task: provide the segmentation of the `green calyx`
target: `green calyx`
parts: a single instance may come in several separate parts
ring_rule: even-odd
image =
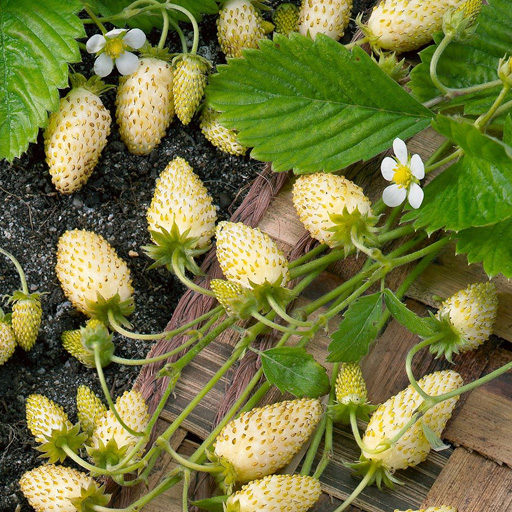
[[[97,291],[97,297],[95,301],[86,299],[86,305],[90,316],[99,320],[106,325],[109,325],[109,313],[113,316],[116,322],[126,327],[131,327],[131,325],[125,317],[129,316],[135,309],[133,297],[121,302],[119,294],[117,294],[107,300]]]
[[[155,244],[141,247],[148,256],[155,261],[149,268],[151,269],[164,266],[171,272],[173,271],[172,265],[175,252],[178,252],[177,259],[181,272],[186,269],[195,275],[201,275],[202,273],[195,261],[194,258],[205,253],[209,250],[210,244],[202,248],[197,247],[199,237],[188,237],[190,229],[181,234],[178,227],[174,221],[170,232],[160,227],[161,232],[149,230]]]
[[[333,233],[330,242],[331,246],[343,246],[346,256],[353,250],[362,246],[375,248],[378,244],[376,233],[380,230],[375,226],[378,221],[378,217],[367,213],[361,213],[358,208],[349,213],[345,206],[343,210],[340,214],[334,214],[330,215],[330,220],[335,224],[327,230]]]
[[[328,407],[328,413],[335,422],[340,422],[346,425],[350,424],[350,418],[353,414],[358,419],[367,422],[369,421],[371,413],[378,407],[369,403],[363,403],[356,401],[348,401],[345,403],[340,403],[334,404]]]
[[[233,316],[240,319],[246,319],[252,316],[253,312],[259,312],[262,306],[258,301],[252,290],[243,287],[235,283],[229,281],[218,279],[211,280],[210,286],[218,301],[224,308],[226,312],[229,316]]]
[[[12,315],[11,313],[5,314],[1,307],[0,309],[0,323],[5,323],[9,325],[11,325],[12,321]]]
[[[287,304],[295,298],[296,294],[288,288],[282,286],[283,276],[280,276],[275,282],[271,283],[266,281],[262,284],[256,284],[249,280],[251,287],[251,292],[260,308],[264,313],[268,312],[271,308],[269,304],[269,297],[271,297],[277,302]]]
[[[24,292],[20,290],[16,290],[12,296],[8,296],[8,303],[14,303],[22,301],[26,301],[31,302],[40,307],[40,297],[44,294],[37,292],[29,294]]]
[[[105,367],[110,363],[115,350],[114,344],[112,341],[112,337],[107,328],[103,323],[95,323],[92,325],[88,325],[80,329],[81,335],[81,343],[84,348],[84,351],[79,360],[83,361],[86,365],[95,366],[95,351],[99,353],[101,367]]]
[[[221,467],[222,471],[214,473],[215,479],[217,484],[222,491],[227,494],[231,494],[237,482],[237,474],[235,469],[231,462],[226,457],[217,455],[212,451],[207,451],[207,455],[212,465]]]
[[[87,453],[97,467],[104,469],[108,469],[118,464],[123,459],[127,452],[132,447],[129,444],[119,447],[115,439],[111,438],[105,445],[101,439],[94,439],[98,446],[86,446]]]
[[[453,363],[452,358],[453,354],[458,354],[461,349],[468,345],[468,342],[450,321],[449,312],[447,312],[438,319],[434,317],[432,318],[436,323],[434,324],[435,334],[441,335],[440,339],[432,343],[429,348],[430,352],[437,358],[445,357],[450,363]]]
[[[444,34],[452,40],[462,42],[470,38],[474,33],[477,27],[476,21],[481,10],[482,4],[482,0],[468,0],[457,8],[448,10],[444,15],[442,29]]]
[[[367,485],[371,485],[375,484],[379,490],[382,490],[384,486],[394,491],[396,485],[403,485],[403,482],[396,478],[391,471],[384,466],[381,460],[374,460],[368,459],[362,454],[359,461],[354,463],[346,463],[345,465],[354,471],[354,474],[358,476],[364,477],[371,472],[373,473],[368,482]]]
[[[378,55],[378,61],[372,54],[371,58],[379,67],[383,71],[398,84],[408,76],[411,66],[406,63],[405,58],[398,60],[395,52],[390,53],[386,53],[379,49],[377,53]]]
[[[202,72],[206,73],[210,71],[212,67],[212,63],[207,59],[201,56],[196,54],[185,53],[181,53],[174,56],[172,60],[172,65],[175,66],[178,62],[182,60],[186,60],[193,63],[199,67],[200,67]]]
[[[88,79],[83,75],[79,73],[74,73],[69,75],[69,78],[72,88],[82,88],[98,96],[111,89],[115,89],[115,85],[107,84],[101,80],[100,76],[94,75]]]
[[[151,45],[146,41],[143,47],[139,50],[138,50],[141,58],[153,58],[168,62],[170,61],[172,57],[167,48],[160,48]]]
[[[105,486],[98,487],[98,484],[95,482],[90,484],[87,488],[82,488],[80,497],[73,498],[70,500],[72,504],[78,512],[96,512],[96,506],[105,506],[110,502],[111,495],[105,493]]]
[[[66,446],[75,453],[79,451],[87,440],[87,434],[81,433],[79,423],[70,428],[65,423],[58,429],[53,429],[50,434],[45,436],[46,441],[38,447],[36,449],[42,453],[40,457],[47,458],[49,463],[62,462],[66,459],[67,455],[62,446]]]

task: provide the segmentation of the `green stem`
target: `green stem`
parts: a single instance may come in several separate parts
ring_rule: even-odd
[[[156,445],[161,447],[165,451],[175,460],[182,466],[192,471],[204,472],[211,473],[215,473],[222,472],[223,468],[220,466],[213,466],[215,465],[208,466],[197,464],[183,457],[176,452],[171,446],[168,440],[159,437],[156,441]]]
[[[88,4],[84,3],[84,8],[87,13],[90,17],[92,21],[96,24],[101,31],[104,36],[107,32],[106,28],[100,20],[92,10],[90,6]]]
[[[504,83],[500,93],[487,113],[482,115],[475,121],[474,126],[480,130],[482,130],[486,125],[492,118],[495,113],[504,100],[506,96],[510,90],[511,85]]]
[[[332,456],[333,446],[333,428],[334,422],[332,416],[326,414],[327,418],[325,427],[324,446],[322,456],[313,475],[313,478],[319,479],[329,462]],[[332,367],[331,380],[331,387],[328,400],[328,407],[334,404],[336,396],[335,395],[336,382],[339,371],[339,363],[334,363]]]
[[[320,443],[323,437],[327,424],[328,414],[324,414],[315,432],[310,445],[303,462],[301,470],[300,475],[305,476],[310,474],[314,459],[319,450]]]
[[[506,102],[499,107],[495,112],[493,118],[497,117],[505,113],[512,108],[512,100],[507,102]],[[490,128],[490,126],[487,127]]]
[[[366,36],[356,41],[354,41],[345,45],[345,47],[347,50],[351,50],[352,48],[356,46],[360,46],[364,44],[369,42],[370,38]]]
[[[125,329],[118,323],[112,310],[110,308],[108,311],[108,318],[110,326],[119,334],[125,337],[130,339],[143,340],[158,340],[164,337],[168,333],[164,332],[153,334],[146,334],[134,333]]]
[[[266,297],[267,302],[273,310],[278,315],[289,323],[293,325],[301,326],[306,327],[312,327],[312,322],[302,321],[294,318],[287,314],[285,310],[285,306],[280,303],[269,293]]]
[[[173,272],[180,281],[186,286],[194,291],[208,296],[215,297],[215,294],[210,290],[204,288],[198,285],[186,277],[182,271],[179,264],[179,259],[180,251],[174,251],[171,262]]]
[[[311,272],[319,268],[324,269],[332,263],[336,262],[345,257],[344,249],[343,248],[339,249],[336,249],[325,255],[315,260],[293,268],[290,272],[290,279],[294,279],[303,275]]]
[[[183,473],[183,478],[182,499],[182,511],[184,512],[188,512],[188,493],[190,485],[190,471],[185,470]]]
[[[159,49],[163,49],[167,36],[169,28],[169,15],[166,9],[162,9],[161,13],[163,18],[163,25],[161,34],[158,46]]]
[[[179,37],[182,47],[182,53],[186,54],[187,52],[188,54],[188,48],[185,36],[184,36],[183,32],[177,23],[172,19],[170,19],[169,22],[177,33]]]
[[[378,236],[378,241],[380,245],[384,244],[388,242],[414,233],[415,231],[413,224],[407,224],[399,227],[393,230],[388,229],[393,225],[391,223],[385,232]],[[394,213],[401,214],[401,208],[394,208],[390,215],[391,219]]]
[[[172,331],[164,331],[158,339],[165,338],[169,339],[186,331],[198,323],[202,322],[210,318],[209,322],[199,331],[201,333],[205,328],[210,326],[222,316],[224,310],[222,306],[217,306],[217,307],[204,314],[190,322]],[[155,363],[166,359],[180,352],[192,344],[196,341],[197,335],[194,335],[191,339],[174,349],[164,354],[150,358],[144,359],[128,359],[116,356],[112,356],[111,361],[119,364],[130,365],[141,365]],[[118,331],[120,335],[123,333]]]
[[[436,253],[450,242],[450,238],[446,237],[422,249],[407,255],[400,257],[389,260],[393,268],[404,265],[428,255],[434,252]]]
[[[65,452],[67,456],[77,464],[83,468],[97,475],[110,475],[110,471],[106,469],[95,466],[89,463],[83,459],[70,448],[67,444],[64,444],[59,447]]]
[[[352,503],[366,487],[379,467],[378,464],[372,464],[369,469],[366,475],[352,493],[334,512],[341,512],[347,509]]]
[[[424,400],[428,400],[432,397],[430,395],[421,389],[414,376],[412,369],[412,362],[414,355],[424,348],[443,338],[445,334],[441,332],[434,335],[422,341],[414,346],[408,353],[406,359],[406,372],[410,382],[412,386],[417,392]]]
[[[276,323],[267,318],[256,311],[254,311],[251,315],[258,321],[275,330],[286,333],[295,334],[299,332],[296,329],[287,327]]]
[[[29,295],[29,291],[24,271],[17,259],[10,253],[4,249],[0,248],[0,253],[4,255],[11,260],[11,261],[15,266],[19,275],[21,283],[22,290],[25,295]]]
[[[452,37],[446,36],[436,48],[431,60],[430,67],[430,76],[432,81],[436,88],[443,92],[443,93],[449,97],[451,90],[443,84],[442,84],[437,75],[437,68],[439,60],[441,56],[444,51],[452,41]]]
[[[437,162],[426,167],[425,168],[425,173],[427,174],[440,167],[450,162],[455,159],[460,157],[463,153],[463,149],[458,149],[453,153],[449,155],[443,159]]]
[[[108,388],[103,371],[101,364],[100,348],[98,344],[94,344],[93,349],[94,349],[94,353],[96,368],[103,392],[108,403],[109,407],[112,411],[115,417],[122,427],[126,430],[131,434],[137,437],[144,436],[144,433],[140,433],[135,431],[128,426],[123,420],[116,409]]]
[[[192,47],[189,53],[195,55],[197,52],[199,40],[199,28],[196,20],[188,10],[178,5],[169,3],[164,3],[165,6],[168,10],[169,8],[181,12],[186,15],[189,19],[193,27],[193,42]]]
[[[326,251],[329,247],[325,244],[321,244],[316,246],[302,256],[290,262],[288,266],[289,270],[291,270],[297,267],[302,265],[318,255]]]

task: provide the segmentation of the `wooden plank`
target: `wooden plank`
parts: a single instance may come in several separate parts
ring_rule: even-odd
[[[512,372],[507,372],[494,380],[472,391],[469,395],[465,403],[449,426],[445,434],[450,441],[476,451],[500,463],[505,463],[512,467],[512,442],[510,436],[510,426],[512,422]],[[501,349],[495,352],[484,373],[487,374],[512,361],[512,352]]]
[[[423,504],[423,507],[446,505],[451,505],[458,508],[459,512],[504,512],[512,510],[512,470],[505,466],[501,466],[475,453],[471,453],[461,447],[456,449],[436,481]]]
[[[448,449],[440,453],[432,452],[424,462],[415,468],[410,468],[404,471],[397,471],[396,476],[406,484],[397,486],[394,491],[381,491],[375,486],[367,487],[353,503],[367,512],[392,512],[396,509],[405,510],[411,507],[417,509],[425,499],[430,489],[450,456],[452,450]],[[341,500],[346,499],[356,487],[359,481],[352,476],[352,471],[344,466],[343,462],[352,462],[358,460],[360,452],[348,427],[336,426],[334,434],[334,451],[329,464],[321,477],[323,488],[329,494]]]

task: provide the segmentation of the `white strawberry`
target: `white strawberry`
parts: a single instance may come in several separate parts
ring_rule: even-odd
[[[237,139],[237,133],[233,130],[228,129],[221,125],[218,119],[221,114],[210,108],[205,108],[200,119],[200,129],[207,140],[222,151],[234,155],[245,155],[247,148],[239,143]]]
[[[275,26],[275,32],[285,35],[289,35],[290,33],[298,30],[299,10],[297,6],[291,3],[281,3],[276,7],[272,16],[272,20]]]
[[[236,419],[227,424],[217,437],[214,446],[214,453],[210,458],[225,467],[224,478],[228,487],[235,482],[245,482],[271,474],[288,464],[292,458],[300,449],[309,437],[322,417],[322,405],[318,399],[298,399],[273,404],[243,413]]]
[[[96,316],[104,323],[108,323],[108,310],[112,311],[119,321],[133,311],[133,291],[130,274],[127,264],[118,256],[115,250],[102,236],[90,231],[82,230],[72,230],[64,233],[58,241],[56,272],[62,288],[65,294],[75,308],[91,317]]]
[[[280,512],[305,512],[311,508],[321,496],[321,489],[320,482],[315,478],[309,476],[295,475],[270,475],[262,479],[253,481],[243,486],[241,490],[231,495],[225,505],[225,512],[261,512],[265,511]]]
[[[263,19],[251,0],[227,0],[222,5],[217,22],[218,40],[222,50],[227,58],[236,57],[242,57],[242,50],[248,48],[258,48],[258,41],[264,37],[267,31]]]
[[[303,35],[308,35],[314,40],[319,32],[337,41],[343,36],[345,30],[348,25],[353,4],[352,0],[302,0],[298,24],[298,31]]]
[[[11,323],[11,314],[5,315],[0,307],[0,365],[2,365],[11,357],[15,350],[16,346],[16,339]]]
[[[121,138],[125,143],[130,152],[139,155],[145,155],[149,153],[158,145],[165,134],[174,116],[173,83],[173,73],[171,65],[160,58],[146,57],[141,59],[138,71],[128,76],[120,78],[116,100],[116,117]]]
[[[107,410],[106,406],[101,401],[93,391],[88,386],[82,385],[78,387],[76,400],[77,404],[77,413],[79,421],[83,431],[87,433],[90,436],[94,430],[97,421],[100,417],[104,416]]]
[[[99,486],[93,479],[84,473],[67,467],[48,464],[36,468],[23,474],[19,484],[23,493],[36,512],[56,511],[61,512],[75,512],[79,510],[94,510],[94,505],[106,506],[110,500],[110,495],[106,495],[104,488]],[[85,509],[81,506],[83,502]]]
[[[51,434],[53,430],[61,430],[65,427],[71,429],[72,425],[62,407],[56,404],[45,396],[38,394],[32,394],[27,398],[26,405],[26,415],[27,425],[29,429],[34,436],[36,441],[43,444]]]
[[[59,110],[50,115],[44,134],[44,143],[47,162],[53,183],[59,192],[66,194],[70,194],[80,189],[87,181],[92,173],[107,142],[107,138],[110,132],[111,118],[109,111],[105,108],[99,96],[102,90],[106,89],[104,84],[97,76],[87,80],[81,75],[72,75],[71,79],[73,87],[66,97],[61,100]]]
[[[379,4],[375,6],[363,30],[373,43],[380,48],[398,53],[415,50],[431,41],[433,34],[441,29],[444,15],[449,9],[459,7],[465,0],[381,0]]]
[[[257,228],[251,228],[243,224],[223,221],[218,224],[216,229],[217,245],[217,257],[221,268],[226,278],[246,288],[254,288],[254,286],[269,284],[278,284],[283,287],[289,280],[288,262],[283,253],[269,236]]]

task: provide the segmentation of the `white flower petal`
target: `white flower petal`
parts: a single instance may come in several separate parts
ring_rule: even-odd
[[[134,54],[130,52],[123,52],[120,57],[116,61],[116,66],[118,70],[121,75],[129,75],[133,73],[138,69],[139,65],[139,61],[138,57]]]
[[[105,53],[101,53],[103,54],[99,55],[94,64],[94,71],[99,77],[104,77],[110,74],[113,68],[113,62],[112,58]]]
[[[411,172],[413,176],[420,180],[424,178],[425,176],[425,169],[424,164],[421,158],[418,154],[414,154],[411,158],[410,167]]]
[[[105,38],[112,39],[123,33],[127,33],[127,29],[113,29],[105,34]]]
[[[403,165],[407,165],[408,161],[408,154],[406,145],[404,141],[398,138],[396,138],[393,143],[393,149],[396,157],[399,162]]]
[[[420,207],[424,197],[424,192],[420,186],[416,183],[412,183],[409,189],[408,200],[412,208],[416,209]]]
[[[394,176],[397,163],[393,158],[389,157],[385,157],[382,162],[381,165],[381,172],[383,177],[388,181],[392,181],[392,180]]]
[[[90,37],[86,44],[86,49],[88,53],[96,53],[98,52],[105,47],[106,43],[106,40],[104,36],[100,34],[96,34]]]
[[[135,28],[136,29],[129,30],[123,39],[124,43],[133,49],[137,49],[141,48],[144,44],[146,40],[146,35],[141,29]]]
[[[383,192],[383,199],[384,203],[388,206],[393,207],[400,205],[406,199],[407,193],[406,189],[395,184],[394,184],[385,188]]]

